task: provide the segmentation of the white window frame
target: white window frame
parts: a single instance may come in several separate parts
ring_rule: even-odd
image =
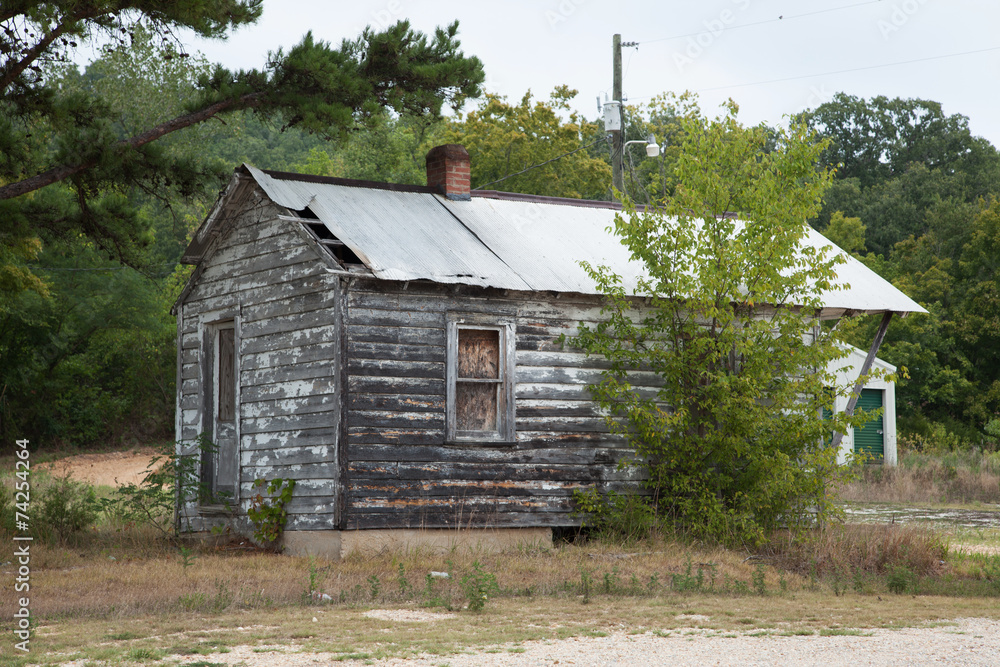
[[[446,443],[516,443],[515,417],[515,324],[513,318],[477,315],[449,314],[447,321],[446,387]],[[458,336],[461,329],[499,331],[498,395],[497,408],[497,429],[488,431],[462,430],[457,429],[457,386],[460,380],[458,376]]]

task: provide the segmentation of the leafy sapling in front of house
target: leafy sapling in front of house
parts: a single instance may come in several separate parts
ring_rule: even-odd
[[[269,482],[263,479],[256,479],[253,485],[255,492],[250,499],[250,506],[246,514],[254,526],[254,539],[262,545],[275,549],[277,548],[287,520],[287,513],[286,506],[291,500],[295,484],[295,479],[274,478]]]
[[[590,389],[595,401],[609,413],[608,428],[624,436],[636,455],[631,463],[642,468],[659,519],[698,537],[756,543],[777,526],[803,526],[830,513],[829,483],[843,473],[829,435],[854,423],[840,414],[823,419],[822,408],[831,406],[833,379],[826,371],[830,362],[843,356],[828,328],[821,327],[822,295],[836,289],[836,266],[844,260],[827,246],[805,243],[810,232],[805,221],[816,215],[831,175],[816,165],[823,143],[813,143],[803,127],[780,130],[739,125],[736,105],[730,102],[721,118],[707,120],[692,101],[682,97],[685,140],[675,167],[676,192],[658,204],[641,212],[626,201],[613,230],[645,271],[633,292],[609,267],[583,265],[605,297],[603,323],[581,326],[573,345],[608,359],[609,367]],[[657,376],[654,387],[635,387],[636,370]]]

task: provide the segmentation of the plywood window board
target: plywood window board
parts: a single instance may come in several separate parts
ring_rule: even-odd
[[[447,438],[449,442],[514,442],[514,400],[513,396],[514,360],[514,324],[503,319],[450,315],[448,323],[447,410]]]

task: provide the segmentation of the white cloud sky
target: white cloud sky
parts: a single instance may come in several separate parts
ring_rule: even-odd
[[[596,96],[611,92],[611,35],[621,33],[623,41],[639,41],[639,47],[623,51],[625,97],[638,103],[662,92],[698,91],[705,112],[731,97],[740,105],[743,123],[782,123],[783,116],[817,106],[838,91],[864,97],[880,96],[930,99],[942,103],[945,113],[969,116],[971,131],[1000,147],[1000,116],[996,109],[996,76],[1000,68],[1000,4],[980,0],[744,0],[600,2],[593,0],[492,1],[398,0],[335,2],[312,0],[265,0],[263,18],[257,25],[237,31],[227,42],[189,41],[189,46],[230,67],[262,67],[268,51],[296,44],[307,30],[330,43],[357,36],[365,24],[377,27],[405,18],[425,33],[458,19],[464,52],[478,56],[485,64],[488,89],[517,100],[529,89],[543,99],[557,85],[565,84],[580,91],[575,106],[589,117],[596,117]]]

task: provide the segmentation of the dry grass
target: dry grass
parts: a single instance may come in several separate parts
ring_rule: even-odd
[[[893,628],[944,623],[957,617],[1000,617],[997,605],[984,606],[980,600],[901,596],[879,599],[875,596],[845,595],[837,598],[825,593],[805,591],[784,596],[738,597],[667,595],[650,598],[606,597],[597,604],[583,605],[579,600],[549,597],[504,599],[480,614],[462,613],[430,622],[397,622],[368,617],[363,612],[374,605],[293,606],[263,610],[229,610],[215,614],[174,613],[148,618],[85,618],[42,623],[33,645],[33,661],[49,665],[71,659],[99,661],[105,664],[148,664],[157,659],[213,662],[212,654],[247,645],[259,652],[299,651],[330,654],[325,660],[366,660],[423,653],[442,656],[467,650],[511,649],[528,640],[554,640],[577,636],[598,636],[612,632],[652,632],[666,634],[693,630],[717,636],[733,633],[806,634],[847,632],[859,628]]]
[[[547,548],[536,546],[498,553],[455,549],[445,555],[418,550],[330,562],[262,553],[237,540],[221,546],[188,543],[189,555],[150,528],[138,528],[105,518],[99,527],[62,544],[32,543],[31,611],[40,624],[32,658],[52,662],[72,656],[115,664],[136,664],[162,658],[205,655],[238,645],[327,651],[337,657],[451,653],[469,647],[508,645],[532,639],[551,639],[617,630],[665,631],[694,626],[718,633],[754,630],[800,633],[871,627],[896,627],[965,616],[1000,616],[1000,556],[949,553],[945,534],[936,529],[902,525],[835,525],[799,541],[778,534],[764,552],[739,551],[674,540],[660,540],[625,546],[594,543]],[[390,607],[453,610],[457,615],[430,623],[395,623],[362,616],[365,609]],[[483,615],[463,610],[468,596],[462,581],[475,575],[476,564],[499,583],[499,595],[491,596]],[[888,578],[903,572],[907,593],[942,592],[969,597],[886,596]],[[13,599],[0,598],[0,633],[9,632]],[[998,534],[981,531],[967,538],[988,547],[999,542]],[[10,563],[0,568],[4,581],[14,577]],[[428,579],[430,571],[451,573],[448,579]],[[977,472],[996,473],[982,464]]]
[[[640,553],[601,544],[492,553],[457,550],[445,555],[421,551],[372,557],[350,557],[338,563],[277,555],[247,549],[235,542],[221,547],[197,546],[187,561],[176,547],[147,530],[144,541],[132,533],[123,544],[123,535],[101,531],[77,540],[72,546],[35,543],[32,548],[32,589],[44,592],[32,598],[32,613],[41,618],[94,617],[115,618],[187,612],[216,613],[232,609],[274,608],[310,602],[326,594],[334,604],[413,604],[460,608],[468,601],[461,580],[474,574],[474,563],[497,578],[502,597],[566,597],[574,599],[582,595],[613,597],[651,597],[671,593],[673,578],[696,577],[702,570],[702,591],[744,595],[754,588],[753,576],[764,577],[759,585],[775,592],[782,585],[798,590],[804,580],[769,568],[760,572],[743,555],[715,547],[691,547],[669,542],[645,545]],[[10,619],[12,600],[4,599],[0,615]],[[431,571],[451,573],[449,579],[426,579]],[[13,577],[12,564],[3,568],[3,577]]]
[[[839,488],[838,495],[843,501],[858,502],[957,503],[963,504],[980,503],[1000,503],[1000,453],[956,452],[937,454],[911,451],[901,454],[898,467],[886,468],[879,466],[865,466],[859,478]]]
[[[821,577],[833,573],[858,571],[869,574],[885,574],[893,569],[902,567],[919,576],[934,576],[942,572],[948,555],[948,545],[939,532],[924,526],[893,524],[836,524],[813,532],[804,539],[795,540],[788,536],[776,536],[769,546],[771,554],[785,567],[802,574]]]
[[[368,659],[419,654],[447,655],[469,649],[506,650],[528,640],[557,639],[621,631],[669,633],[690,628],[716,635],[739,633],[808,634],[852,631],[857,628],[913,626],[967,616],[1000,616],[996,602],[973,597],[885,596],[885,584],[867,581],[859,589],[829,577],[838,562],[877,571],[902,562],[915,573],[933,574],[939,571],[927,558],[942,555],[934,532],[897,526],[866,525],[826,530],[804,544],[786,541],[786,552],[771,560],[706,545],[661,542],[623,548],[596,543],[493,553],[454,550],[446,555],[417,551],[329,562],[250,551],[235,544],[197,547],[187,565],[176,547],[147,533],[144,548],[135,548],[141,537],[110,532],[98,531],[70,546],[34,544],[32,567],[32,611],[39,623],[31,658],[43,665],[72,659],[114,665],[192,663],[213,664],[212,656],[241,645],[256,651],[301,651],[321,654],[325,660]],[[474,563],[496,578],[501,589],[480,614],[466,610],[462,579],[473,573]],[[363,615],[374,607],[453,611],[431,622],[393,622]],[[985,560],[962,560],[965,576],[986,580],[1000,571]],[[6,596],[0,603],[2,619],[11,619],[12,610]],[[449,571],[449,579],[426,579],[430,571]],[[800,566],[809,562],[823,563],[823,573]],[[772,566],[798,562],[794,572]],[[8,633],[9,621],[0,619],[2,633]]]

